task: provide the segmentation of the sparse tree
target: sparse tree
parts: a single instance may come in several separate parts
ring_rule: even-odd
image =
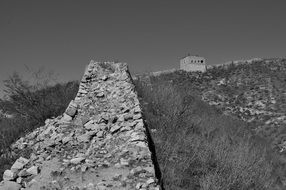
[[[4,112],[4,113],[16,115],[20,117],[31,119],[37,123],[41,123],[47,118],[58,115],[63,111],[70,100],[75,96],[78,83],[74,83],[77,86],[72,85],[73,83],[62,84],[58,84],[53,86],[55,79],[53,72],[47,72],[42,68],[34,72],[27,67],[27,70],[31,73],[31,77],[29,81],[22,79],[24,78],[15,72],[7,79],[4,82],[5,90],[4,88],[5,95],[5,99],[0,102],[0,107]],[[72,91],[67,89],[71,87]],[[65,90],[69,91],[67,92]]]

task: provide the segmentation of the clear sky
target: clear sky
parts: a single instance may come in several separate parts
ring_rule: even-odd
[[[132,73],[178,68],[179,64],[179,59],[189,53],[204,56],[209,64],[215,64],[233,60],[257,57],[285,57],[286,51],[286,0],[280,0],[150,0],[67,0],[17,0],[0,0],[0,91],[3,86],[2,81],[14,71],[22,72],[25,65],[32,68],[38,68],[43,66],[49,70],[54,70],[59,76],[60,80],[80,79],[83,73],[85,65],[92,59],[102,61],[106,60],[127,62]]]

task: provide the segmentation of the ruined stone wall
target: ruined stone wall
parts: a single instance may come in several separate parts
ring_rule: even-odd
[[[0,190],[8,189],[8,187],[36,190],[45,189],[64,189],[68,190],[76,189],[99,190],[132,190],[136,189],[147,190],[159,190],[158,180],[155,175],[155,167],[152,161],[153,156],[148,147],[149,143],[142,117],[142,112],[136,92],[127,68],[127,64],[121,63],[112,63],[108,62],[102,63],[92,61],[88,66],[81,81],[78,93],[75,99],[71,102],[63,115],[46,121],[46,125],[37,129],[26,136],[20,139],[13,145],[12,149],[32,149],[33,152],[29,158],[19,158],[11,168],[10,170],[6,170],[3,177],[4,179],[0,185]]]

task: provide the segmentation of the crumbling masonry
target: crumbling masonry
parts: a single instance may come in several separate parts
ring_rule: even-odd
[[[13,149],[22,149],[29,148],[34,150],[29,158],[19,158],[10,169],[5,171],[3,179],[0,185],[0,190],[5,190],[11,187],[18,189],[38,190],[43,189],[73,190],[77,189],[96,190],[133,190],[137,189],[146,190],[159,190],[158,180],[155,175],[155,169],[152,159],[152,154],[148,146],[150,144],[147,137],[145,128],[142,117],[142,112],[136,92],[126,64],[122,63],[113,63],[107,62],[101,63],[92,61],[88,66],[81,81],[78,93],[75,99],[71,102],[63,115],[56,118],[47,120],[46,125],[37,129],[33,132],[20,139],[13,145]]]

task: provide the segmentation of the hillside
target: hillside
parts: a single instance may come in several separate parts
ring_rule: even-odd
[[[253,130],[260,135],[275,141],[276,148],[281,148],[278,150],[283,151],[283,139],[277,139],[282,137],[284,132],[283,132],[286,122],[286,59],[268,59],[267,60],[255,61],[250,64],[229,65],[226,67],[222,66],[213,68],[202,74],[178,73],[178,76],[161,76],[171,81],[173,85],[183,86],[187,85],[195,90],[201,98],[201,99],[209,104],[214,106],[223,112],[224,114],[233,116],[250,123],[253,124]]]
[[[41,105],[40,113],[38,104],[25,104],[25,115],[37,116],[38,125],[33,126],[26,123],[23,129],[18,122],[11,130],[2,126],[1,130],[11,137],[9,142],[3,138],[2,150],[21,135],[17,142],[12,145],[8,154],[2,154],[0,161],[4,158],[0,170],[6,169],[4,176],[4,182],[0,183],[0,190],[10,187],[17,189],[118,189],[207,190],[249,190],[282,190],[286,188],[286,115],[286,59],[258,59],[251,62],[230,64],[209,68],[205,73],[178,71],[158,73],[150,76],[136,77],[131,80],[126,64],[91,63],[87,69],[80,84],[76,98],[74,92],[78,89],[75,85],[64,100],[57,112],[60,116],[42,122],[55,114],[43,108],[55,109],[50,100],[55,99],[57,95],[49,96],[50,88],[36,92],[36,100],[44,94],[49,97]],[[10,112],[20,104],[11,104],[7,101],[1,104]],[[73,99],[64,112],[63,106]]]
[[[284,151],[286,133],[286,59],[264,59],[249,63],[232,64],[209,68],[206,73],[177,71],[159,76],[145,76],[141,81],[139,76],[135,82],[143,108],[146,121],[153,137],[164,182],[166,189],[276,189],[285,189],[286,176],[285,169],[285,155]]]

